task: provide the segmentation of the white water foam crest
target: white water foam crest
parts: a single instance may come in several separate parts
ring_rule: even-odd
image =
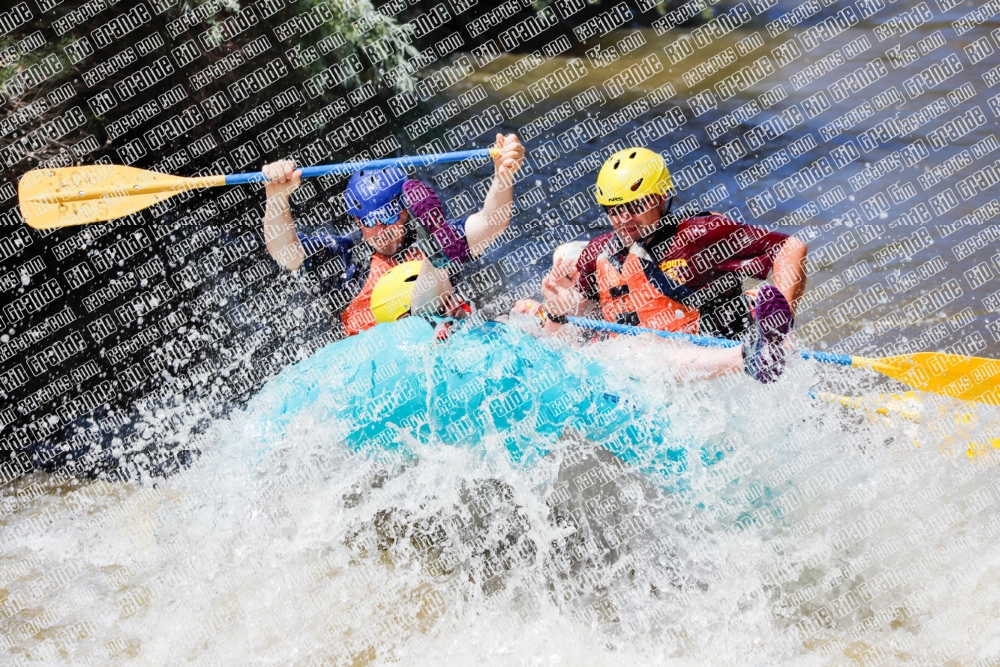
[[[375,457],[352,452],[341,443],[351,425],[315,419],[318,409],[298,414],[269,453],[249,457],[276,397],[266,387],[250,409],[215,422],[199,440],[202,455],[187,469],[169,478],[129,485],[91,482],[58,486],[39,476],[6,490],[0,587],[5,664],[270,665],[355,664],[749,664],[910,663],[932,659],[966,665],[998,656],[1000,492],[993,448],[970,459],[967,443],[986,443],[999,418],[996,408],[955,403],[924,395],[921,422],[845,408],[807,397],[817,383],[849,392],[872,382],[865,374],[793,362],[784,381],[765,388],[746,378],[677,382],[670,379],[650,342],[615,340],[588,349],[617,369],[613,383],[645,410],[648,428],[669,427],[669,442],[690,448],[684,490],[665,490],[657,478],[568,432],[540,462],[512,463],[499,435],[472,449],[411,441],[416,457],[390,453]],[[698,462],[700,446],[725,455],[711,466]],[[316,405],[343,397],[322,393]]]

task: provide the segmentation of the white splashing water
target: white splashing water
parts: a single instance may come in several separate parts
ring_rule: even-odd
[[[673,381],[648,340],[613,340],[583,350],[617,370],[610,380],[646,408],[648,428],[669,428],[669,441],[691,446],[686,490],[666,492],[654,477],[567,432],[541,462],[514,464],[498,436],[470,449],[411,440],[416,457],[356,454],[342,443],[350,425],[304,411],[260,460],[246,456],[278,397],[267,387],[249,410],[215,422],[199,442],[202,454],[191,467],[169,478],[128,485],[101,482],[61,483],[37,475],[4,489],[0,562],[0,625],[4,664],[253,665],[474,664],[525,665],[713,664],[973,664],[1000,659],[1000,480],[990,437],[997,438],[998,410],[922,395],[920,422],[893,412],[846,408],[807,397],[816,384],[871,389],[864,373],[793,362],[786,380],[765,388],[744,377],[711,381]],[[702,443],[726,452],[722,461],[705,467],[696,461]],[[317,403],[344,399],[332,381]]]

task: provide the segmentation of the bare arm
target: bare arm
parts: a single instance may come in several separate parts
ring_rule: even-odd
[[[513,176],[523,163],[525,151],[515,134],[505,136],[497,134],[496,144],[501,154],[494,159],[495,173],[493,181],[484,201],[483,208],[468,217],[465,228],[466,236],[472,256],[476,257],[483,253],[492,241],[504,231],[509,225],[513,200]]]
[[[465,225],[465,232],[471,255],[475,257],[481,254],[495,238],[508,228],[513,200],[513,176],[523,163],[524,149],[515,135],[504,136],[499,133],[495,142],[501,153],[494,159],[495,175],[481,210],[469,216]],[[424,310],[438,314],[452,314],[457,301],[447,271],[434,268],[429,261],[424,260],[416,283],[411,301],[411,313],[416,314]]]
[[[269,180],[265,186],[266,196],[266,206],[263,222],[263,229],[267,250],[278,264],[289,270],[297,270],[305,260],[305,251],[296,233],[290,210],[289,200],[291,195],[298,187],[300,183],[301,172],[295,169],[295,163],[290,160],[284,160],[264,165],[262,171]]]
[[[576,289],[576,283],[579,276],[576,260],[555,260],[550,272],[543,278],[541,290],[544,298],[543,310],[548,314],[556,316],[564,315],[580,317],[586,317],[597,309],[597,303],[587,298]],[[547,320],[542,329],[547,333],[556,333],[565,325]]]
[[[798,301],[806,288],[806,264],[807,246],[801,240],[791,235],[783,243],[773,263],[772,271],[775,286],[785,297],[791,307],[794,314]]]
[[[447,270],[435,268],[426,258],[422,263],[411,299],[410,308],[411,314],[418,314],[425,310],[435,315],[445,314],[448,305],[448,301],[454,293],[454,289],[450,282]]]

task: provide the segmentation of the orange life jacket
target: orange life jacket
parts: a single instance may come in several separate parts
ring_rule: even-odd
[[[698,333],[699,313],[697,309],[688,307],[661,293],[646,277],[639,257],[631,251],[619,270],[606,251],[600,254],[596,262],[596,274],[601,312],[606,321],[673,332]]]
[[[372,292],[377,282],[383,275],[402,261],[424,260],[424,254],[414,245],[407,249],[399,260],[394,256],[387,256],[377,253],[372,254],[367,278],[361,290],[347,307],[343,311],[341,316],[346,335],[350,336],[355,335],[377,325],[370,307],[370,303]]]

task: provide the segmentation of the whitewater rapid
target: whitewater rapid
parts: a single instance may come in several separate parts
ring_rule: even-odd
[[[687,468],[658,477],[643,460],[626,462],[569,428],[557,437],[536,436],[539,455],[515,461],[502,433],[486,433],[473,447],[399,434],[406,447],[359,449],[346,443],[355,426],[316,407],[344,402],[343,383],[353,362],[345,359],[313,397],[315,402],[274,429],[273,416],[288,387],[274,380],[249,404],[191,439],[201,454],[177,475],[127,484],[31,476],[3,490],[0,547],[0,624],[5,665],[123,664],[140,665],[501,664],[921,664],[930,661],[970,665],[1000,658],[1000,484],[997,474],[1000,416],[996,407],[957,403],[926,395],[906,413],[845,408],[810,396],[810,388],[855,396],[891,387],[864,372],[792,361],[785,380],[767,387],[740,375],[711,381],[676,379],[655,354],[662,341],[615,339],[560,352],[597,360],[610,370],[606,384],[635,405],[643,433],[665,432],[667,446],[687,448]]]

